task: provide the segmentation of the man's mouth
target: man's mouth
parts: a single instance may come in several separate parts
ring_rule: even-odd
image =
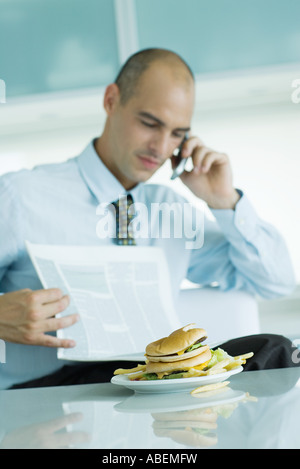
[[[160,166],[160,162],[157,158],[149,156],[139,155],[137,155],[143,166],[147,169],[152,170],[156,169]]]

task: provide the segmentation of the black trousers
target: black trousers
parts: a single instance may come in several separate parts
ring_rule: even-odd
[[[239,355],[253,351],[254,355],[244,366],[245,371],[293,367],[300,366],[300,351],[294,346],[290,340],[283,336],[271,334],[258,334],[237,338],[224,343],[219,346],[232,356]],[[64,366],[56,372],[50,375],[24,383],[15,385],[10,389],[42,387],[81,384],[102,383],[109,382],[113,375],[114,370],[118,368],[131,368],[137,365],[137,362],[121,361],[114,361],[112,362],[90,362]]]

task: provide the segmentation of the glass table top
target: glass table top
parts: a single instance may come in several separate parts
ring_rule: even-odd
[[[162,448],[175,450],[208,448],[215,449],[300,449],[300,368],[242,372],[229,378],[230,384],[216,392],[193,394],[189,392],[142,394],[110,383],[34,389],[0,391],[0,448],[86,448],[112,450],[148,449],[154,451]]]

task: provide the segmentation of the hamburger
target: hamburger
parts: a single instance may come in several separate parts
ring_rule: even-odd
[[[221,348],[212,349],[207,345],[203,343],[207,338],[207,334],[205,330],[197,327],[192,323],[174,331],[168,336],[155,341],[147,345],[145,352],[145,364],[138,364],[135,368],[129,369],[124,369],[120,368],[114,371],[114,375],[125,374],[129,375],[129,380],[150,380],[180,378],[187,378],[209,374],[214,374],[232,370],[232,369],[241,367],[247,359],[253,357],[253,352],[233,357]]]
[[[201,328],[196,328],[194,324],[190,324],[173,332],[168,336],[151,343],[147,345],[145,352],[146,360],[146,368],[143,374],[143,379],[157,379],[182,378],[190,368],[201,370],[206,367],[211,359],[212,355],[211,351],[208,345],[202,344],[207,338],[207,334],[205,330]]]

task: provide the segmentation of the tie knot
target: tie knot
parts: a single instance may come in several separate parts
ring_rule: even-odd
[[[130,193],[126,195],[121,197],[112,204],[117,208],[115,209],[123,209],[128,210],[128,209],[132,204],[133,206],[133,199]]]

